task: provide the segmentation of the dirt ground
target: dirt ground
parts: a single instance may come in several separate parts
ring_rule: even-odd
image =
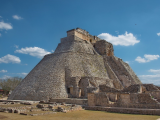
[[[0,97],[0,100],[7,100],[9,98],[7,97]]]
[[[110,113],[105,112],[101,111],[97,111],[81,110],[83,111],[78,111],[66,113],[60,113],[47,115],[39,116],[29,116],[19,115],[15,113],[6,113],[0,112],[0,119],[5,120],[157,120],[160,116],[144,115],[140,115],[126,114]]]

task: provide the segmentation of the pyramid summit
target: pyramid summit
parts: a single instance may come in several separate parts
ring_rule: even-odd
[[[114,56],[114,50],[112,44],[95,36],[90,35],[88,32],[80,28],[78,28],[67,31],[67,37],[61,39],[61,43],[59,43],[54,53],[49,54],[44,56],[44,57],[30,72],[23,80],[13,91],[11,95],[9,96],[8,100],[47,100],[57,98],[87,98],[87,94],[92,91],[98,91],[103,88],[106,89],[122,90],[132,85],[138,84],[142,84],[139,79],[133,71],[130,66],[121,59]]]

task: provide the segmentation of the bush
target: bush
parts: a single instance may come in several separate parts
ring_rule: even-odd
[[[22,81],[22,78],[18,77],[12,77],[14,78],[0,79],[0,87],[2,87],[2,89],[3,89],[5,94],[7,94],[7,92],[9,92],[15,89],[18,84]]]

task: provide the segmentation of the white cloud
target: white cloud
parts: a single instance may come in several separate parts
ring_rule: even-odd
[[[124,62],[129,64],[129,61],[126,61]]]
[[[144,57],[145,58],[143,58],[139,56],[134,60],[138,62],[140,63],[143,63],[150,62],[150,61],[158,59],[160,56],[158,55],[151,55],[145,54]]]
[[[14,45],[15,48],[19,48],[19,46],[18,45]]]
[[[25,76],[29,73],[20,73]]]
[[[3,73],[7,72],[7,70],[1,70],[0,72]]]
[[[54,50],[51,50],[51,52],[54,52]]]
[[[3,79],[7,79],[12,77],[5,75],[1,78]]]
[[[3,17],[1,16],[0,16],[1,19]]]
[[[42,58],[44,55],[49,54],[51,53],[41,48],[37,47],[25,47],[27,48],[22,48],[19,50],[14,51],[17,53],[28,54],[35,57]]]
[[[1,37],[1,32],[0,35]]]
[[[0,29],[3,29],[8,30],[14,28],[8,23],[6,23],[2,21],[1,23],[0,21]]]
[[[119,35],[119,31],[115,31],[117,35],[118,33]]]
[[[159,36],[160,36],[160,32],[156,34],[158,35]]]
[[[23,18],[17,15],[13,15],[12,17],[17,20],[19,20],[23,19]]]
[[[160,75],[156,74],[157,75],[140,75],[138,76],[142,82],[143,83],[149,83],[147,84],[152,83],[156,85],[160,85]]]
[[[112,36],[111,34],[107,33],[102,33],[99,35],[97,36],[100,38],[112,43],[114,45],[118,45],[125,46],[136,45],[134,44],[141,42],[138,40],[137,39],[132,33],[127,33],[126,31],[124,35]]]
[[[151,72],[155,74],[160,74],[160,69],[157,70],[151,69],[148,71]]]
[[[138,76],[143,83],[152,83],[156,85],[160,85],[160,69],[157,70],[151,69],[148,71],[155,74],[149,75],[140,75]]]
[[[139,56],[134,60],[140,63],[145,63],[146,62],[145,58],[142,58]]]
[[[0,58],[0,63],[20,63],[21,61],[19,57],[12,55],[9,54],[5,56]]]
[[[29,73],[16,73],[23,76],[25,76]]]

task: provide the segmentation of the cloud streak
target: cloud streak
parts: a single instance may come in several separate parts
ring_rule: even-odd
[[[148,71],[151,72],[155,74],[160,74],[160,69],[157,70],[151,69]]]
[[[14,51],[17,53],[28,54],[35,57],[42,58],[44,55],[49,54],[51,53],[41,48],[37,47],[25,47],[27,48],[22,48],[19,50]]]
[[[156,34],[158,35],[159,36],[160,36],[160,32]]]
[[[1,70],[0,73],[6,73],[8,71],[6,70]]]
[[[14,45],[14,47],[18,49],[20,47],[18,45]]]
[[[7,79],[12,77],[5,75],[1,78],[3,79]]]
[[[9,24],[11,23],[6,23],[2,21],[1,23],[0,21],[0,29],[1,29],[4,30],[2,29],[9,30],[14,28]]]
[[[154,74],[150,75],[140,75],[138,76],[141,80],[143,83],[152,83],[156,85],[159,85],[160,83],[160,69],[156,70],[155,69],[151,69],[148,71]]]
[[[144,57],[145,58],[143,58],[139,56],[134,60],[138,62],[141,63],[145,63],[158,59],[160,56],[158,55],[153,55],[145,54]]]
[[[23,18],[17,15],[13,15],[12,17],[17,20],[19,20],[23,19]]]
[[[0,58],[0,63],[20,63],[21,61],[19,57],[12,55],[8,54],[5,56]]]
[[[97,36],[100,38],[112,43],[114,45],[129,46],[131,46],[132,44],[132,46],[140,42],[141,41],[137,40],[137,39],[132,33],[124,32],[126,33],[121,35],[115,36],[114,36],[108,33],[102,33],[99,35]]]

